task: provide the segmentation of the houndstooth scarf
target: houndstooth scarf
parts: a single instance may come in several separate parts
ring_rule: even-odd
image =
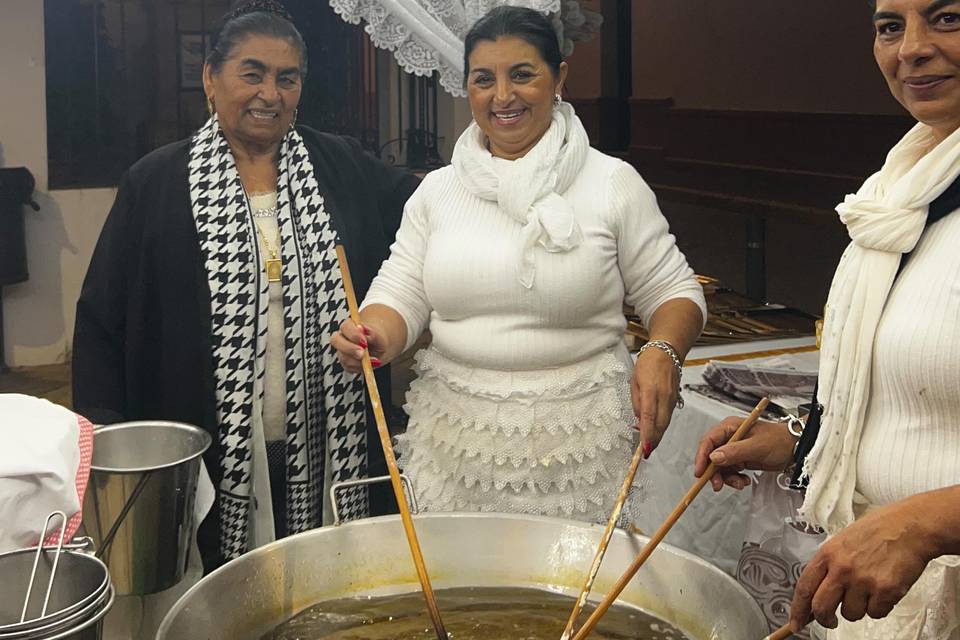
[[[287,529],[292,535],[322,525],[325,456],[329,446],[333,482],[366,476],[366,429],[362,379],[344,372],[329,344],[329,337],[349,314],[335,252],[336,239],[303,139],[293,128],[281,141],[277,201],[283,271],[282,275],[287,417]],[[214,116],[199,130],[192,141],[189,166],[190,197],[210,289],[213,358],[222,473],[219,489],[221,553],[230,560],[249,550],[247,536],[250,514],[253,417],[262,411],[269,290],[247,200],[230,148]],[[365,517],[368,509],[366,491],[354,489],[341,504],[345,518]]]

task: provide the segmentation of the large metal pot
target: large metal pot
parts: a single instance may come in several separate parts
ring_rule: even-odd
[[[314,530],[273,543],[234,560],[201,580],[177,602],[161,624],[156,640],[252,640],[316,602],[342,597],[410,592],[419,588],[399,517],[388,516]],[[440,513],[417,516],[415,523],[434,588],[489,586],[547,588],[576,593],[590,564],[603,530],[601,526],[542,517],[494,514]],[[729,576],[697,557],[667,545],[659,547],[621,596],[621,601],[643,609],[679,627],[696,639],[745,640],[764,637],[770,630],[753,598]],[[618,531],[611,543],[594,591],[605,594],[648,539]]]

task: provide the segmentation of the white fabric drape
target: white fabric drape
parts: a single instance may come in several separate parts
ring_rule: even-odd
[[[595,12],[583,10],[577,0],[330,0],[331,7],[348,23],[355,24],[366,23],[365,30],[377,47],[392,51],[401,67],[409,73],[425,77],[439,71],[440,84],[452,95],[463,96],[463,40],[471,25],[491,9],[500,5],[527,6],[549,15],[557,29],[564,55],[570,55],[574,42],[589,39],[599,28],[601,17]]]

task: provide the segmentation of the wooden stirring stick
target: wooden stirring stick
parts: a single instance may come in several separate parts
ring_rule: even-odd
[[[640,463],[643,458],[643,442],[639,442],[607,524],[592,564],[560,640],[569,640],[574,630],[574,627],[583,607],[586,603],[599,570],[620,516],[623,506],[631,488]]]
[[[785,640],[791,636],[793,632],[789,623],[788,623],[783,626],[773,633],[767,636],[764,640]]]
[[[448,635],[443,624],[433,591],[415,530],[393,450],[369,352],[365,350],[362,359],[363,371],[391,481],[415,567],[438,640],[448,640]],[[359,310],[343,245],[336,245],[336,253],[345,288],[350,315],[353,322],[360,326]]]
[[[584,640],[591,632],[602,617],[626,587],[639,569],[652,553],[700,491],[716,472],[716,465],[711,462],[703,474],[691,487],[667,519],[654,534],[633,562],[577,633],[572,640]],[[741,439],[759,417],[769,402],[767,398],[763,398],[749,415],[743,421],[732,437],[728,440],[728,444],[736,442]]]

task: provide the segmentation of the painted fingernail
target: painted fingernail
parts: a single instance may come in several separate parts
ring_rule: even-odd
[[[361,338],[360,343],[359,341],[360,346],[366,349],[368,348],[368,344],[366,340]]]
[[[362,332],[367,336],[371,335],[371,334],[370,330],[366,327],[365,326],[361,326]]]
[[[643,447],[644,459],[648,459],[652,453],[654,448],[652,443],[648,441],[643,443]]]
[[[726,456],[724,452],[719,451],[715,451],[710,454],[710,460],[716,464],[722,465],[726,463]]]
[[[380,367],[383,363],[380,359],[375,357],[371,357],[371,362],[372,366],[376,367]]]

